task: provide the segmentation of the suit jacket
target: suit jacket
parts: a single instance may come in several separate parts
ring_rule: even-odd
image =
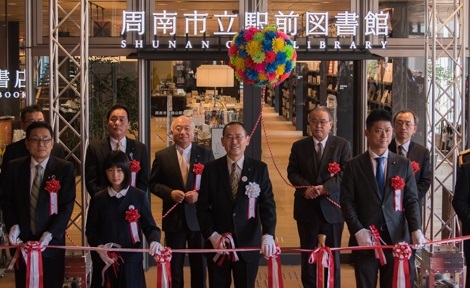
[[[169,209],[173,207],[175,203],[171,197],[171,190],[181,190],[185,192],[190,191],[194,189],[195,174],[193,171],[194,164],[199,163],[205,164],[214,159],[212,151],[192,143],[190,155],[190,165],[188,173],[187,184],[185,188],[181,173],[177,153],[178,153],[175,144],[160,151],[156,152],[154,161],[152,167],[151,175],[149,183],[149,191],[163,200],[163,207],[162,214],[165,214]],[[169,231],[173,232],[184,231],[183,223],[186,222],[187,226],[190,231],[199,231],[200,229],[196,214],[196,204],[190,204],[184,201],[179,205],[168,215],[162,221],[162,227],[164,231]]]
[[[410,233],[421,228],[421,219],[417,195],[417,189],[411,165],[408,159],[393,153],[389,152],[387,167],[384,195],[383,199],[381,198],[368,150],[366,152],[353,158],[347,162],[343,175],[340,201],[343,214],[351,235],[350,244],[356,246],[357,242],[354,236],[360,229],[364,228],[369,229],[369,226],[373,224],[378,230],[383,224],[387,226],[393,244],[403,241],[410,243]],[[395,191],[391,184],[391,178],[396,176],[402,178],[405,183],[401,193],[402,203],[402,211],[395,211],[394,206],[394,199]]]
[[[30,152],[26,149],[25,138],[16,142],[10,144],[6,147],[1,165],[1,171],[5,171],[10,161],[19,158],[29,156]],[[55,143],[51,152],[51,156],[54,156],[63,159],[65,159],[66,154],[64,149],[62,145]],[[0,188],[2,185],[3,173],[0,173]]]
[[[328,170],[329,164],[334,162],[338,163],[344,170],[344,165],[351,157],[351,150],[349,142],[342,138],[331,135],[330,134],[326,143],[320,164],[315,155],[315,145],[312,137],[308,137],[295,142],[292,147],[287,169],[289,182],[295,186],[310,186],[323,185],[328,192],[328,197],[339,204],[342,172],[332,176]],[[341,223],[344,221],[340,208],[329,201],[324,197],[318,197],[312,200],[308,200],[304,198],[304,194],[305,188],[299,188],[295,190],[294,199],[294,219],[301,222],[310,222],[312,218],[315,207],[320,206],[323,215],[328,223]]]
[[[38,241],[42,234],[46,231],[52,233],[53,238],[48,245],[65,245],[65,231],[73,210],[76,193],[76,188],[74,168],[70,162],[51,156],[44,171],[43,179],[40,189],[36,213],[36,226],[37,234],[35,238],[31,233],[30,226],[30,209],[31,171],[30,167],[31,157],[27,156],[11,161],[5,173],[5,177],[10,181],[4,181],[2,191],[2,209],[7,231],[14,225],[18,223],[20,230],[19,238],[25,242],[31,240]],[[57,179],[61,186],[58,192],[58,214],[49,215],[50,207],[50,199],[49,192],[45,190],[46,182],[53,178]],[[63,253],[64,251],[60,249],[47,249],[42,253],[45,257]]]
[[[197,208],[197,214],[203,237],[207,239],[215,232],[222,234],[232,232],[236,248],[247,247],[261,247],[261,236],[265,234],[269,234],[274,236],[276,223],[276,211],[272,187],[268,172],[267,165],[260,161],[246,157],[245,158],[238,188],[237,199],[233,199],[227,163],[227,156],[215,160],[207,163],[203,172],[201,186]],[[245,193],[246,189],[245,186],[250,183],[255,183],[259,185],[260,193],[256,199],[255,210],[255,218],[248,219],[248,215],[249,198]],[[245,261],[253,261],[259,257],[259,251],[245,252],[239,253],[240,257]],[[207,246],[212,248],[208,240]]]
[[[93,141],[89,146],[86,153],[85,166],[85,182],[88,193],[92,196],[99,191],[106,189],[107,185],[106,175],[103,166],[106,157],[112,150],[110,143],[109,137],[107,138]],[[139,161],[141,169],[137,174],[136,179],[136,187],[147,192],[149,169],[149,159],[146,147],[143,143],[129,138],[127,138],[126,153],[130,161],[135,160]]]
[[[430,151],[425,147],[411,140],[407,157],[410,161],[418,163],[420,169],[415,174],[415,178],[418,190],[418,198],[420,203],[428,191],[431,184],[432,178],[432,174],[430,162]],[[389,146],[389,150],[397,154],[397,145],[395,139],[393,139]]]
[[[462,224],[463,235],[470,235],[470,162],[466,162],[459,168],[458,173],[452,204],[455,211]],[[470,251],[465,250],[467,256]],[[469,242],[468,240],[464,242]],[[467,259],[468,262],[470,259]]]
[[[140,249],[143,247],[142,234],[144,234],[148,242],[156,241],[160,242],[160,229],[157,227],[152,215],[148,198],[146,193],[131,186],[128,191],[125,197],[118,199],[109,196],[107,189],[100,191],[91,199],[86,226],[86,235],[90,246],[96,247],[108,243],[117,243],[123,248],[133,248]],[[130,205],[139,211],[140,216],[137,222],[140,242],[133,243],[129,223],[125,218]],[[125,262],[135,262],[143,260],[143,253],[135,253],[119,252]]]

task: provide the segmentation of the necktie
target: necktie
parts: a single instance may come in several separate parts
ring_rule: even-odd
[[[232,193],[233,199],[236,199],[238,188],[238,184],[240,176],[240,170],[238,167],[237,163],[233,163],[230,177],[231,177],[231,183]]]
[[[179,151],[181,158],[180,165],[180,169],[184,185],[185,189],[186,188],[188,172],[188,169],[186,161],[184,155],[183,151]]]
[[[122,144],[119,140],[116,144],[116,151],[122,151]]]
[[[383,199],[384,193],[384,172],[382,164],[384,159],[386,158],[382,157],[377,157],[379,158],[375,158],[375,159],[377,163],[376,175],[376,179],[380,194]]]
[[[404,157],[406,157],[406,154],[404,149],[402,145],[400,145],[398,146],[399,154],[400,155]]]
[[[322,155],[322,149],[323,147],[321,143],[319,143],[321,142],[317,143],[317,148],[316,152],[317,160],[319,160],[320,162]]]
[[[38,164],[35,166],[36,170],[36,175],[33,181],[30,199],[31,199],[30,206],[30,226],[31,232],[34,236],[36,233],[35,218],[37,205],[38,203],[38,198],[42,181],[43,175],[43,167]]]

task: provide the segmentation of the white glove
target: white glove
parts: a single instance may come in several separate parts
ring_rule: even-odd
[[[162,250],[163,250],[163,246],[158,242],[156,241],[152,241],[149,246],[149,254],[152,256],[156,255],[154,254],[160,255]]]
[[[369,230],[364,228],[355,233],[355,237],[357,241],[359,246],[373,246],[374,244],[372,232]]]
[[[213,232],[213,233],[209,238],[210,241],[214,249],[218,250],[219,249],[226,249],[225,241],[221,241],[222,237],[219,233],[215,232]],[[226,252],[217,252],[217,254],[229,254]],[[221,245],[219,248],[219,242],[221,242],[220,245]]]
[[[16,224],[12,226],[9,232],[9,238],[10,245],[19,245],[21,242],[22,244],[22,240],[18,238],[20,234],[20,231],[19,226],[20,225]]]
[[[106,253],[109,251],[102,250],[98,250],[97,252],[102,260],[106,265],[110,265],[114,263],[114,260]],[[113,247],[113,243],[108,243],[104,245],[99,245],[98,248],[111,248]]]
[[[262,236],[262,241],[261,246],[262,254],[265,256],[263,257],[269,258],[273,256],[276,252],[276,246],[272,235],[266,234]]]
[[[47,246],[52,239],[53,238],[51,233],[47,231],[43,233],[39,241],[40,243],[41,251],[44,251],[46,248],[43,246]]]
[[[424,244],[425,241],[426,243],[426,240],[421,230],[419,229],[417,230],[412,232],[411,237],[412,235],[412,242],[417,250],[423,248]]]

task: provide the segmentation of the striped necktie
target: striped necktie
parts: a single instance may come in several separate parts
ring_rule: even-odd
[[[240,177],[240,170],[236,162],[235,161],[232,165],[232,169],[230,177],[231,179],[231,186],[233,199],[236,199],[238,190],[238,185]]]
[[[116,144],[116,151],[122,151],[122,144],[119,140]]]
[[[34,236],[36,233],[36,224],[35,220],[39,194],[40,192],[40,187],[42,183],[43,175],[43,167],[39,164],[35,165],[36,171],[36,175],[33,181],[32,188],[31,187],[30,206],[30,224],[31,232]]]

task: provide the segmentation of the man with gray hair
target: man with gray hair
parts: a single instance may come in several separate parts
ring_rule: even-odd
[[[196,205],[201,173],[197,168],[214,159],[212,151],[208,149],[193,143],[194,138],[195,126],[191,119],[185,116],[181,116],[172,120],[171,129],[174,145],[156,152],[149,183],[149,191],[163,200],[163,215],[177,203],[177,207],[162,220],[162,228],[165,233],[165,245],[174,249],[186,249],[186,243],[189,249],[198,249],[203,248],[203,240],[196,214]],[[205,287],[206,277],[206,268],[205,259],[201,253],[190,253],[189,258],[191,273],[191,287]],[[184,277],[183,273],[184,253],[175,253],[172,257],[171,265],[172,287],[184,287]]]

